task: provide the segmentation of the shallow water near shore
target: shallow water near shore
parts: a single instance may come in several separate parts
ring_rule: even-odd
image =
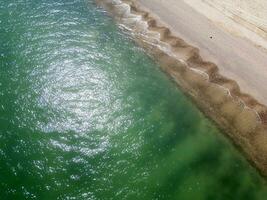
[[[160,70],[159,66],[138,47],[117,26],[102,9],[96,7],[93,1],[77,0],[16,1],[2,0],[0,4],[0,199],[182,199],[252,199],[263,200],[267,195],[266,183],[215,126],[201,114],[198,110]]]

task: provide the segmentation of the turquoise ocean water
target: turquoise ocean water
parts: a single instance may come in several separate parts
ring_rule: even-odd
[[[98,200],[115,199],[150,200],[154,199],[175,200],[243,200],[264,200],[267,195],[267,187],[264,181],[242,156],[214,125],[201,114],[198,110],[160,70],[158,65],[122,31],[104,11],[96,7],[92,0],[0,0],[0,199],[59,199]]]

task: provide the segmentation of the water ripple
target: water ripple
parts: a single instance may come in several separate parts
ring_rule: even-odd
[[[162,73],[157,65],[118,28],[109,17],[105,16],[105,12],[95,6],[92,0],[1,0],[0,5],[0,189],[1,199],[179,199],[218,199],[221,194],[229,199],[243,199],[249,197],[253,199],[261,199],[267,195],[266,190],[258,176],[224,138],[217,137],[219,133]]]

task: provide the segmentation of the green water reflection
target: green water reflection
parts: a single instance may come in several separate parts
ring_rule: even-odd
[[[95,6],[92,0],[1,0],[0,5],[0,199],[130,199],[159,199],[202,200],[229,199],[263,200],[267,195],[267,188],[264,182],[256,172],[223,136],[212,123],[203,116],[198,110],[159,69],[153,61],[124,34],[120,31],[111,19],[100,9]]]

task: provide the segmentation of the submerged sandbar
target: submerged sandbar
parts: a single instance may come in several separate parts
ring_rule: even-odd
[[[142,46],[161,64],[162,70],[166,72],[178,85],[181,89],[193,99],[203,112],[217,123],[243,152],[252,163],[263,175],[267,175],[267,109],[265,105],[267,104],[267,95],[266,91],[267,79],[267,70],[265,70],[267,59],[267,54],[264,49],[258,47],[250,41],[240,37],[235,36],[225,30],[221,29],[188,5],[181,1],[139,0],[140,1],[130,0],[121,1],[107,0],[98,0],[98,2],[110,12],[121,25],[130,30],[137,42]]]

